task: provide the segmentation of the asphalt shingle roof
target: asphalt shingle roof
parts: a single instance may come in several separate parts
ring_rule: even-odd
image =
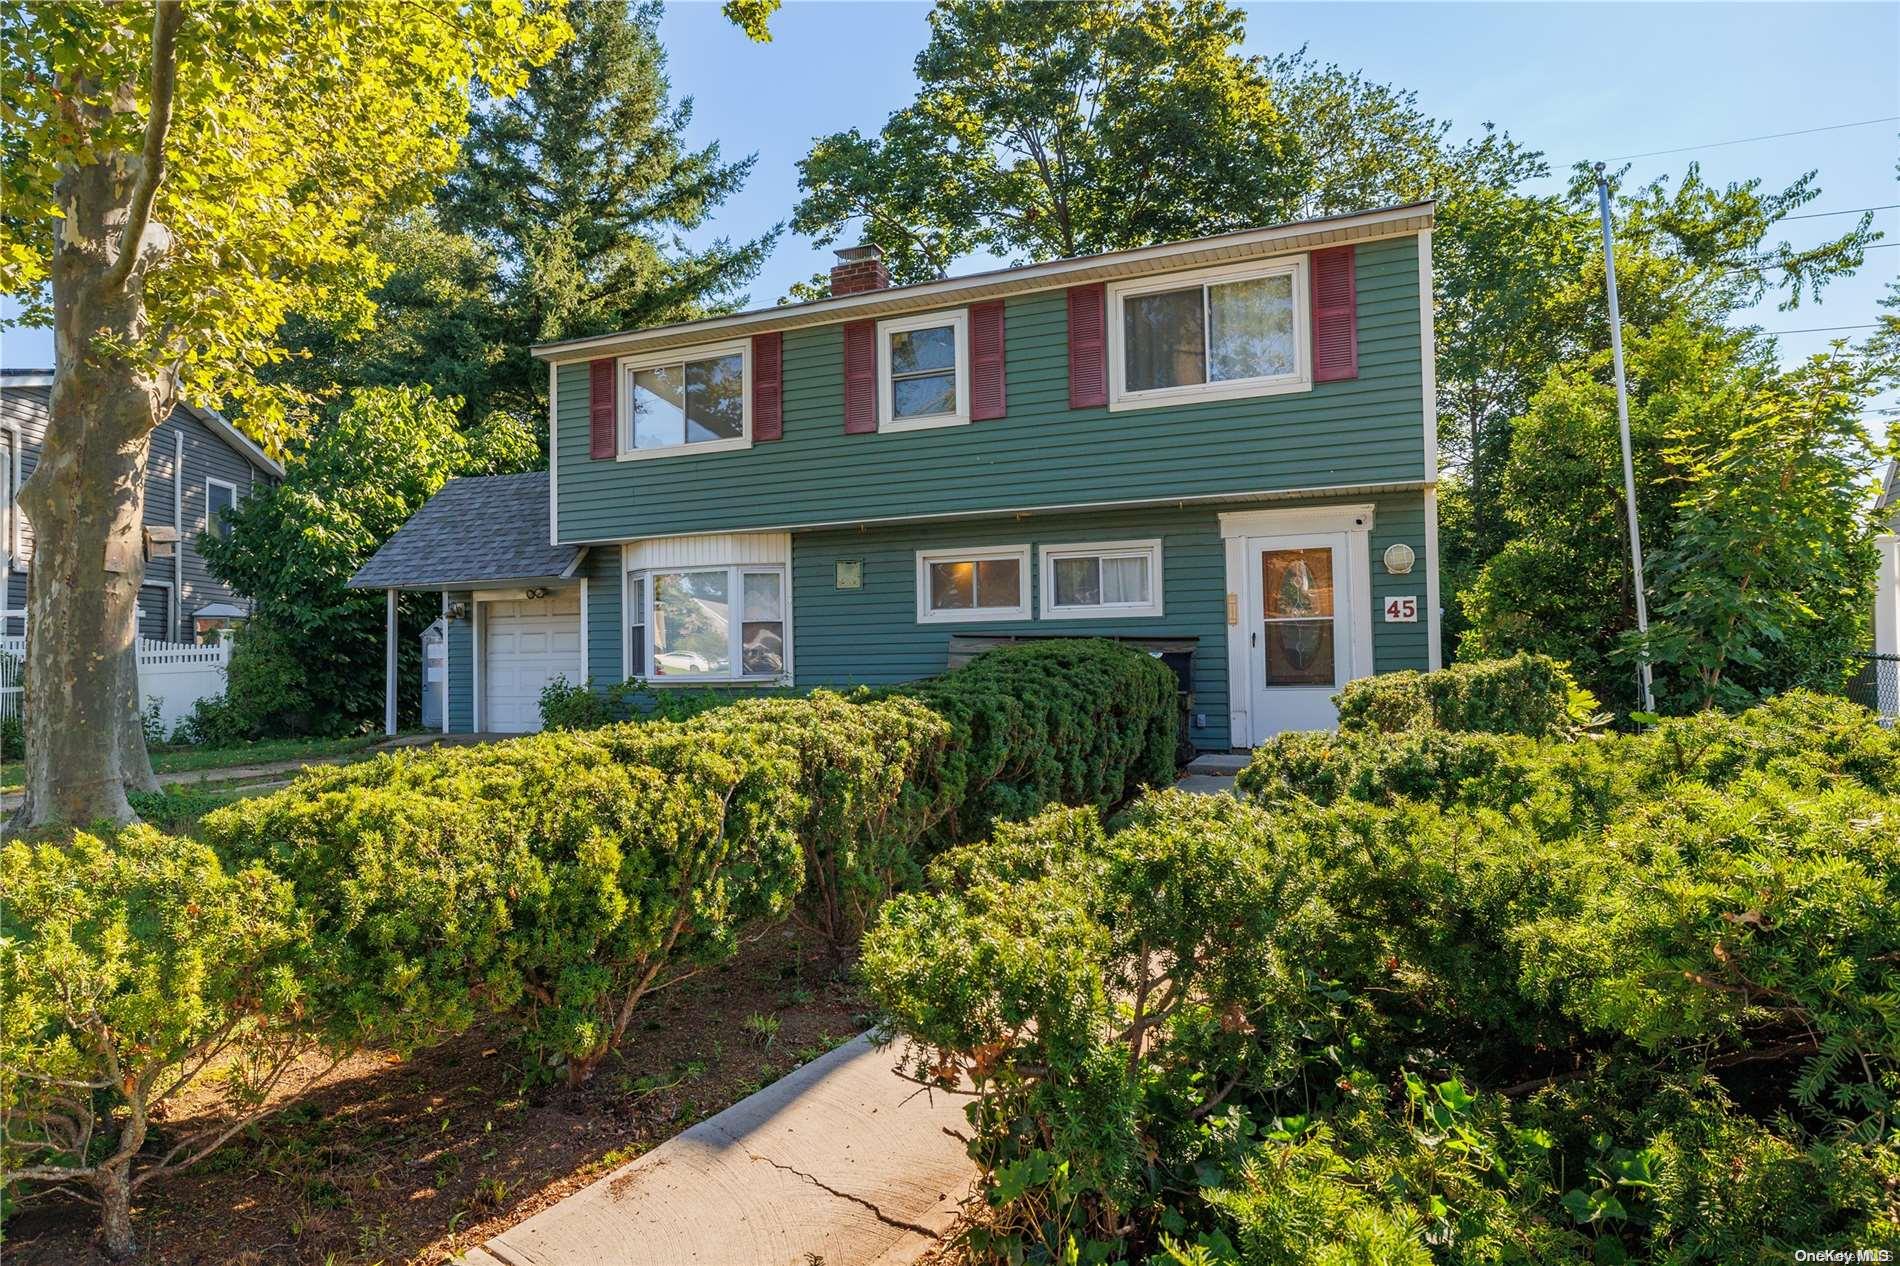
[[[565,574],[579,553],[575,545],[549,545],[549,476],[546,472],[451,479],[365,563],[348,584],[352,588],[450,588],[465,582],[515,581],[552,578]]]

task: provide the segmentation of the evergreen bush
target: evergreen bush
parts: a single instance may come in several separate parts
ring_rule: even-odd
[[[1598,701],[1579,686],[1564,665],[1546,656],[1520,653],[1510,658],[1463,663],[1435,672],[1402,671],[1351,680],[1336,697],[1341,731],[1369,730],[1387,733],[1423,728],[1465,732],[1525,735],[1534,738],[1565,736],[1596,720]]]

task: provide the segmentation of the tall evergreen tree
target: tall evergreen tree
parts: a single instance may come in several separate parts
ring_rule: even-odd
[[[700,249],[686,248],[680,236],[703,227],[712,212],[741,187],[756,159],[723,162],[718,143],[692,149],[684,139],[694,111],[690,97],[673,103],[656,29],[661,5],[610,0],[571,0],[566,15],[577,34],[550,62],[535,69],[519,96],[486,101],[476,108],[461,162],[437,202],[441,228],[481,242],[500,264],[483,402],[523,417],[545,417],[546,373],[528,354],[531,343],[714,314],[736,306],[771,248],[778,230],[738,245],[723,237]]]

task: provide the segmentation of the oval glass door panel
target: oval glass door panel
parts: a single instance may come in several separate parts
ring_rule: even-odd
[[[1269,687],[1308,687],[1336,685],[1334,581],[1334,551],[1328,547],[1262,550],[1262,603],[1265,685]]]

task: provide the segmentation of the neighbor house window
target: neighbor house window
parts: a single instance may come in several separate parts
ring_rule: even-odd
[[[1111,407],[1132,407],[1303,390],[1310,386],[1306,307],[1306,264],[1305,259],[1110,286]]]
[[[635,675],[651,681],[709,681],[782,680],[789,672],[784,570],[778,567],[724,566],[630,572],[627,579],[628,627],[628,661]]]
[[[881,321],[878,326],[879,430],[918,429],[969,422],[968,334],[966,312],[960,311]]]
[[[917,554],[917,619],[926,623],[947,623],[1030,618],[1029,547],[1025,545],[995,548],[922,551]]]
[[[749,400],[749,345],[738,343],[694,351],[630,358],[622,362],[623,381],[619,448],[622,458],[636,458],[688,451],[705,452],[749,446],[751,439]]]
[[[206,502],[207,506],[206,527],[213,535],[221,537],[225,535],[225,518],[237,503],[237,490],[234,484],[214,479],[206,479]]]
[[[1041,547],[1040,556],[1043,618],[1097,618],[1161,616],[1162,549],[1159,539]]]

